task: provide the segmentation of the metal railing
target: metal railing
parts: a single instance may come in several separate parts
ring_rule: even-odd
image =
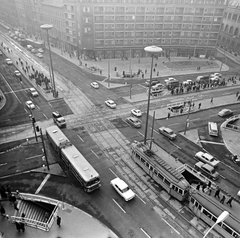
[[[231,124],[230,122],[235,121],[239,119],[240,119],[240,115],[235,115],[229,118],[223,123],[223,127],[236,131],[240,131],[240,126]]]

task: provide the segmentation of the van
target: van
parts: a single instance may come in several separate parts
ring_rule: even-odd
[[[207,75],[203,76],[199,76],[196,78],[196,82],[199,83],[209,83],[209,76]]]
[[[217,138],[218,134],[218,128],[217,123],[213,122],[208,122],[208,131],[210,136],[216,136]]]
[[[210,166],[212,165],[206,164],[205,163],[198,161],[200,162],[197,162],[194,166],[194,168],[198,171],[199,171],[205,176],[211,179],[215,180],[219,177],[219,173],[215,171],[214,167]]]

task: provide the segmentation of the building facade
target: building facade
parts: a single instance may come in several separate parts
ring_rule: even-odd
[[[219,46],[225,50],[230,51],[228,52],[232,53],[236,56],[240,55],[240,34],[239,29],[240,31],[240,0],[235,0],[230,2],[228,7],[226,9],[223,16],[223,22],[221,26],[221,29],[218,42],[218,46]]]

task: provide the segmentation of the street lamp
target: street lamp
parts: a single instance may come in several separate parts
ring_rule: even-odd
[[[215,226],[216,225],[219,223],[224,221],[229,216],[229,212],[227,211],[223,211],[219,216],[217,219],[217,220],[213,225],[203,237],[203,238],[207,237],[207,236],[209,233]]]
[[[47,34],[47,40],[49,48],[49,52],[50,60],[51,71],[50,76],[52,73],[53,93],[53,97],[54,97],[58,96],[56,94],[55,82],[54,77],[53,67],[52,62],[51,49],[49,41],[49,36],[48,31],[52,29],[53,27],[53,25],[49,24],[45,24],[40,26],[42,28],[40,29],[46,30]]]
[[[159,47],[155,46],[148,46],[143,49],[148,53],[150,53],[152,58],[151,65],[150,77],[148,93],[147,111],[146,122],[145,129],[144,140],[144,144],[146,144],[147,137],[148,123],[149,114],[150,100],[152,78],[153,64],[153,60],[155,55],[163,51],[163,49]]]

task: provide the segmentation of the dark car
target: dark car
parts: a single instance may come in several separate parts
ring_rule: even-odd
[[[57,111],[56,112],[52,112],[53,120],[56,125],[61,128],[66,127],[66,122],[64,117]]]
[[[141,122],[138,118],[134,117],[128,117],[126,120],[128,123],[136,128],[140,128],[141,126]]]
[[[151,86],[153,86],[159,83],[159,81],[157,80],[152,80],[151,82]],[[148,80],[145,82],[145,86],[147,86],[148,87],[150,83],[150,80]]]

